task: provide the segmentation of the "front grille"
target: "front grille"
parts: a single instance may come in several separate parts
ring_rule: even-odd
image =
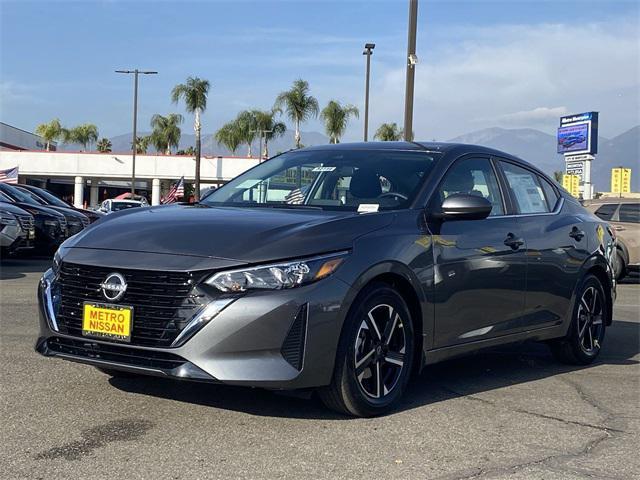
[[[85,228],[89,225],[90,221],[88,217],[84,217],[84,215],[81,220],[83,227],[84,228]]]
[[[130,345],[158,347],[168,347],[187,324],[196,312],[206,301],[204,294],[195,287],[198,280],[192,273],[174,273],[121,269],[116,270],[125,277],[127,285],[126,293],[116,303],[133,307],[133,316]],[[60,294],[60,300],[57,306],[56,318],[61,332],[76,336],[82,336],[82,324],[83,302],[88,301],[99,303],[111,303],[102,296],[100,285],[108,275],[117,269],[82,265],[63,262],[60,266],[57,284]]]
[[[67,221],[65,217],[61,217],[60,216],[59,221],[61,228],[63,231],[67,229]]]
[[[69,235],[74,235],[79,232],[83,230],[84,226],[82,222],[80,220],[76,220],[74,219],[73,221],[69,221],[67,222],[68,230]]]
[[[17,215],[17,217],[23,230],[27,231],[33,229],[35,225],[34,217],[31,215]]]
[[[56,337],[47,339],[47,347],[54,352],[61,353],[83,358],[113,362],[136,366],[165,370],[172,370],[186,363],[186,360],[176,355],[169,353],[122,347],[117,345],[101,344],[95,342]]]
[[[300,371],[303,366],[304,350],[305,346],[307,322],[307,317],[308,305],[304,304],[298,312],[281,347],[281,353],[284,359],[296,369]]]

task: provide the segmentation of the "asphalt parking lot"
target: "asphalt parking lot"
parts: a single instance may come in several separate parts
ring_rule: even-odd
[[[556,364],[544,345],[532,344],[503,348],[429,367],[413,383],[399,411],[385,417],[372,419],[349,419],[329,413],[318,401],[287,397],[264,391],[213,385],[182,383],[150,378],[115,380],[88,366],[39,357],[32,349],[37,331],[36,283],[49,261],[14,258],[0,265],[0,328],[2,423],[0,478],[121,478],[125,479],[250,478],[435,478],[439,479],[524,478],[566,479],[599,478],[621,479],[640,478],[640,281],[637,275],[619,286],[613,326],[608,330],[600,361],[587,368],[573,368]]]

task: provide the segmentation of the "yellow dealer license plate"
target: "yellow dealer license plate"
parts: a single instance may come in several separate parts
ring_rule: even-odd
[[[134,307],[108,304],[100,304],[85,302],[83,310],[82,335],[128,342],[131,340],[131,331],[133,312]]]

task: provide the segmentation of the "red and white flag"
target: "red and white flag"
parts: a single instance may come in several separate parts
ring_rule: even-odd
[[[179,198],[184,197],[184,175],[179,181],[172,185],[171,189],[163,199],[162,202],[164,204],[173,203]]]
[[[18,184],[18,166],[4,170],[0,170],[0,183]]]

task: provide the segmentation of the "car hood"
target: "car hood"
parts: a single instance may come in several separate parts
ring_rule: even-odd
[[[12,204],[35,215],[48,216],[59,218],[64,218],[64,215],[49,207],[38,205],[33,205],[28,203],[20,202],[15,202]]]
[[[186,255],[231,260],[238,263],[256,263],[274,260],[300,257],[351,248],[355,238],[388,225],[393,219],[394,213],[359,214],[352,212],[334,212],[318,210],[259,208],[209,207],[200,205],[173,205],[130,210],[108,215],[70,239],[64,245],[73,249],[91,249],[112,250],[158,254]]]
[[[23,209],[11,203],[5,202],[0,201],[0,210],[11,213],[17,215],[30,215],[30,213]]]

